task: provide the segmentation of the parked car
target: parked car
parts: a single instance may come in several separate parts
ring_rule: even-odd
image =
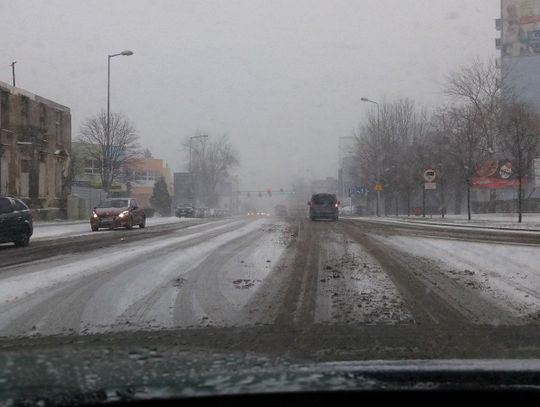
[[[180,218],[183,217],[193,217],[194,215],[194,207],[189,204],[185,204],[187,205],[182,205],[177,207],[175,211],[175,215]]]
[[[309,209],[309,216],[312,221],[318,219],[331,219],[337,221],[339,217],[339,202],[334,194],[322,193],[318,193],[313,195],[308,203]]]
[[[24,202],[19,199],[11,197],[0,196],[0,243],[8,243],[13,242],[16,246],[21,247],[28,246],[33,232],[33,220],[29,209]]]
[[[146,215],[144,209],[139,204],[136,199],[130,198],[112,198],[101,202],[98,206],[95,207],[91,216],[90,221],[92,231],[97,231],[101,228],[107,228],[112,229],[120,227],[125,227],[130,230],[134,225],[138,225],[140,228],[144,228],[146,224]]]
[[[209,216],[209,208],[205,207],[197,207],[199,208],[194,208],[194,214],[193,216],[197,218],[204,218]]]

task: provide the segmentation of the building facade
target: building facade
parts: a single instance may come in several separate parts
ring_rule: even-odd
[[[174,192],[172,172],[163,159],[146,158],[144,159],[139,159],[135,162],[131,163],[127,165],[128,169],[127,178],[129,185],[128,190],[130,195],[138,200],[143,207],[151,207],[150,200],[152,195],[155,182],[163,177],[165,181],[169,193],[172,197]]]
[[[70,108],[0,81],[0,195],[11,195],[20,197],[32,208],[37,210],[45,217],[63,217],[66,213],[68,196],[70,192],[71,124]]]

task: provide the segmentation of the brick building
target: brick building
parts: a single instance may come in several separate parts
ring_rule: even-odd
[[[130,195],[138,200],[143,207],[150,207],[150,198],[152,195],[155,182],[162,177],[164,177],[169,194],[173,194],[172,172],[163,159],[148,158],[140,159],[133,163],[128,164],[128,174],[127,179],[129,179],[130,185]]]
[[[39,213],[46,217],[65,216],[67,201],[70,190],[69,170],[71,147],[71,115],[70,108],[0,81],[0,195],[12,195],[20,197],[34,209],[40,209]]]

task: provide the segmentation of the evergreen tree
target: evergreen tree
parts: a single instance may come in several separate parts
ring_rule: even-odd
[[[157,181],[155,183],[152,197],[150,198],[150,202],[152,206],[160,215],[165,216],[171,216],[171,197],[167,189],[164,177],[162,177]]]

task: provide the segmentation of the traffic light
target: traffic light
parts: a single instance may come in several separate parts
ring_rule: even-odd
[[[267,192],[268,196],[271,197],[272,197],[272,193],[271,189],[268,189]]]

